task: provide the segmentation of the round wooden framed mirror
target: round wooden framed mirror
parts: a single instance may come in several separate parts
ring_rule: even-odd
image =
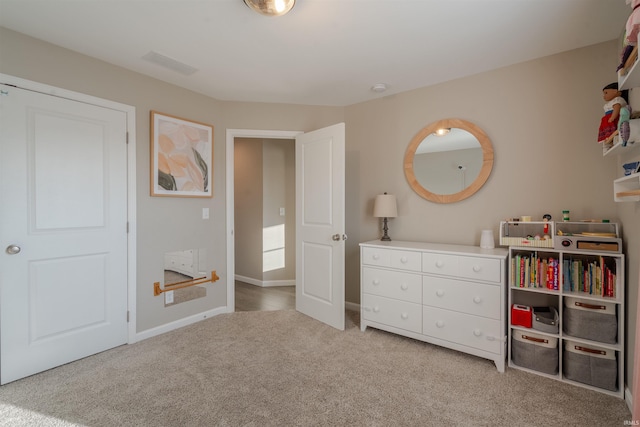
[[[411,141],[406,151],[404,159],[404,170],[407,181],[413,190],[425,199],[439,203],[454,203],[465,199],[473,195],[485,184],[493,168],[494,153],[491,141],[483,130],[471,122],[461,119],[450,118],[437,121],[426,126],[417,133]]]

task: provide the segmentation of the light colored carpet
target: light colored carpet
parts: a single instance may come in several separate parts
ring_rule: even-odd
[[[292,310],[224,314],[166,334],[115,349],[0,387],[0,425],[83,426],[441,426],[463,425],[484,426],[621,426],[632,417],[623,400],[510,368],[501,375],[489,361],[373,329],[360,332],[358,313],[348,312],[347,331],[341,332]]]

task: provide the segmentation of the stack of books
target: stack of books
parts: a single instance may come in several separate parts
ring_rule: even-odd
[[[511,276],[511,283],[513,287],[528,288],[545,288],[551,290],[559,290],[561,285],[564,292],[578,292],[601,297],[616,298],[616,271],[615,260],[609,259],[602,256],[584,256],[562,260],[562,269],[558,258],[547,254],[541,256],[536,252],[531,253],[519,253],[512,257]]]

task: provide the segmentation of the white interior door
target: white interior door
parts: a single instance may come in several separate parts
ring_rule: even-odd
[[[345,303],[344,296],[345,216],[344,209],[345,189],[345,127],[343,123],[296,136],[296,310],[338,329],[344,330]]]
[[[126,112],[3,85],[0,104],[0,383],[5,383],[126,343],[128,338],[127,315],[127,180]]]

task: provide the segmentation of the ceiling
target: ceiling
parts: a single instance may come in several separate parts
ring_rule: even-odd
[[[299,0],[291,12],[283,17],[265,17],[255,13],[240,0],[0,0],[0,25],[37,38],[220,100],[336,106],[345,106],[470,75],[537,58],[618,38],[631,11],[625,0]],[[194,68],[194,74],[185,75],[141,58],[151,51]],[[388,85],[386,92],[376,93],[370,88],[379,82]]]

